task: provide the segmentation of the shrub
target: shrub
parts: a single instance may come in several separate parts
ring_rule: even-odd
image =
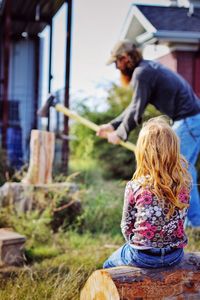
[[[123,201],[123,196],[125,183],[118,181],[99,181],[99,182],[90,186],[85,194],[83,202],[83,211],[82,215],[77,218],[77,222],[76,227],[79,233],[88,232],[95,233],[111,233],[112,235],[116,234],[120,232],[120,224],[122,211]]]
[[[71,154],[73,159],[81,159],[88,160],[95,159],[102,168],[102,171],[105,178],[118,178],[129,179],[132,175],[135,169],[135,159],[133,154],[128,150],[119,146],[110,144],[105,140],[99,138],[88,128],[78,123],[74,123],[70,132],[79,138],[71,143],[70,145],[71,149]],[[79,113],[84,117],[92,121],[97,124],[103,124],[108,122],[121,113],[128,105],[131,100],[132,94],[130,90],[113,85],[109,91],[107,101],[108,107],[107,111],[99,112],[88,107],[82,104],[78,105]],[[145,112],[143,120],[145,120],[160,114],[150,105]],[[141,127],[139,127],[132,131],[129,137],[129,141],[135,144],[137,139],[138,133]]]

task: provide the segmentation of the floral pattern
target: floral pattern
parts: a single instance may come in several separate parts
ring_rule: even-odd
[[[184,223],[187,211],[187,207],[181,210],[176,207],[172,216],[168,218],[169,210],[165,202],[159,199],[150,191],[148,187],[144,188],[140,186],[143,179],[139,180],[129,181],[126,186],[124,198],[124,204],[121,225],[122,232],[127,242],[128,242],[139,248],[162,248],[168,246],[181,248],[186,246],[187,242],[187,238],[184,229]],[[179,194],[179,200],[183,203],[189,203],[189,191],[184,187]]]

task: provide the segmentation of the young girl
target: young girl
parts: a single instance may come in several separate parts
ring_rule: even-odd
[[[174,132],[163,117],[157,117],[149,120],[143,127],[139,135],[136,147],[136,155],[137,167],[132,180],[128,182],[125,189],[123,213],[121,223],[121,227],[126,243],[109,257],[102,267],[106,268],[124,265],[129,265],[150,268],[157,268],[174,265],[179,263],[183,256],[183,249],[187,243],[187,238],[184,231],[184,223],[189,203],[189,197],[191,181],[190,176],[187,170],[187,162],[180,154],[178,138]]]

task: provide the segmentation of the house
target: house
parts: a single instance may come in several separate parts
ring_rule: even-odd
[[[150,47],[154,49],[155,57],[157,60],[183,76],[191,85],[200,98],[200,15],[200,1],[189,1],[187,7],[179,6],[179,1],[171,1],[171,5],[164,6],[133,4],[130,9],[121,34],[121,38],[126,38],[131,40],[144,49]],[[161,49],[165,49],[165,53],[161,52]]]
[[[49,28],[49,61],[47,73],[48,73],[48,92],[51,92],[51,88],[52,72],[51,68],[52,62],[52,34],[53,30],[52,19],[65,2],[67,5],[68,17],[67,32],[69,33],[66,38],[66,64],[65,68],[66,72],[65,103],[67,106],[68,102],[69,75],[70,35],[71,8],[72,0],[0,0],[0,129],[1,145],[7,152],[10,163],[13,166],[19,168],[23,163],[28,161],[30,133],[32,129],[40,128],[40,121],[37,115],[37,111],[41,104],[42,77],[43,67],[43,41],[40,34],[47,25]],[[65,128],[68,123],[65,122]]]

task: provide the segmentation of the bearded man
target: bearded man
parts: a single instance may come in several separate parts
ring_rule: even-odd
[[[147,105],[151,104],[163,114],[167,115],[173,122],[173,128],[180,139],[181,145],[181,152],[189,162],[189,167],[193,182],[191,193],[191,202],[188,214],[188,225],[200,228],[200,203],[197,182],[197,174],[195,166],[200,150],[200,100],[194,92],[192,88],[186,80],[178,74],[155,61],[144,60],[140,52],[137,48],[135,44],[128,40],[122,40],[117,43],[111,52],[111,56],[107,64],[115,63],[116,68],[120,71],[129,84],[133,89],[133,97],[128,107],[118,116],[109,123],[101,125],[96,135],[107,138],[110,143],[117,144],[122,140],[126,141],[131,130],[141,123],[143,113]]]

